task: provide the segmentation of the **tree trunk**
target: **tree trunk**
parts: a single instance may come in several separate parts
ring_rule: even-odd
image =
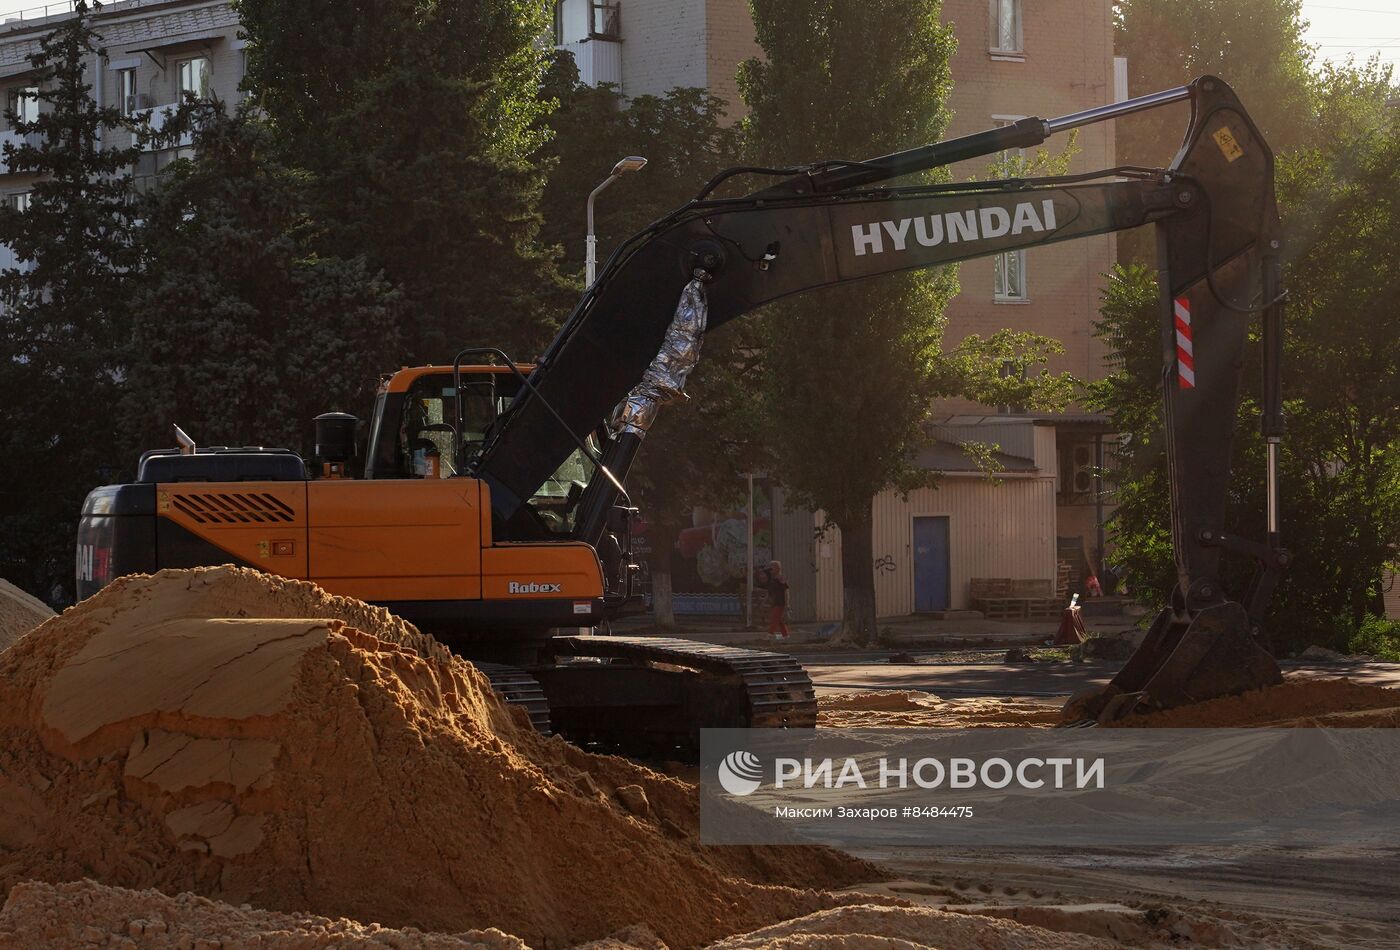
[[[648,561],[650,570],[653,620],[656,625],[666,628],[673,628],[677,626],[673,609],[672,568],[677,533],[673,526],[654,523],[649,526],[651,549]]]
[[[877,622],[874,585],[873,548],[873,520],[871,506],[868,502],[840,521],[842,556],[843,590],[843,624],[840,638],[858,646],[870,646],[877,639]]]

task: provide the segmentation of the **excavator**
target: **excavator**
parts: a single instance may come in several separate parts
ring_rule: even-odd
[[[730,168],[708,181],[694,199],[619,245],[538,361],[524,366],[494,348],[465,348],[447,365],[405,368],[380,383],[361,465],[356,459],[356,417],[334,412],[316,418],[314,458],[262,447],[202,447],[176,427],[177,448],[145,452],[134,483],[95,488],[82,507],[77,553],[78,593],[86,597],[121,574],[231,563],[303,580],[389,608],[477,663],[507,700],[523,707],[536,725],[579,741],[664,746],[693,737],[700,727],[807,727],[816,724],[814,689],[805,671],[789,656],[661,638],[581,635],[633,598],[630,525],[636,514],[624,486],[626,475],[661,406],[682,397],[705,333],[769,302],[822,287],[1153,224],[1158,241],[1163,395],[1177,587],[1141,645],[1108,687],[1078,701],[1078,718],[1088,724],[1258,688],[1281,679],[1263,631],[1263,610],[1289,556],[1279,543],[1277,454],[1284,429],[1279,381],[1284,298],[1271,150],[1231,88],[1219,78],[1204,76],[1187,85],[1048,120],[1036,118],[863,161],[828,161],[797,168]],[[1179,152],[1166,168],[1123,166],[1082,174],[989,181],[890,184],[895,179],[1016,148],[1035,147],[1057,133],[1181,102],[1190,103],[1190,122]],[[1255,314],[1262,323],[1263,431],[1267,443],[1268,525],[1262,542],[1224,531],[1233,432],[1246,345]],[[1225,555],[1252,559],[1255,579],[1240,599],[1230,599],[1221,581]],[[742,175],[773,180],[744,197],[718,197],[721,186]]]

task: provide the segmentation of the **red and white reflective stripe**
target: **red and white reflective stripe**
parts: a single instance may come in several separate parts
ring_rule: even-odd
[[[1174,303],[1174,307],[1178,376],[1179,388],[1190,389],[1195,387],[1194,362],[1194,353],[1192,335],[1190,307],[1188,299],[1180,296]]]

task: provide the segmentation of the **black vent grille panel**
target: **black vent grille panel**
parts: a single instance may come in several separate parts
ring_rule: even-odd
[[[198,524],[287,524],[295,521],[295,510],[272,494],[256,492],[200,492],[171,494],[171,506]]]

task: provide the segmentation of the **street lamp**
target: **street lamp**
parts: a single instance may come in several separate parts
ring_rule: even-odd
[[[640,156],[628,156],[617,162],[608,178],[598,185],[590,194],[587,201],[586,275],[586,285],[591,287],[596,280],[596,261],[597,243],[594,225],[594,204],[596,196],[624,174],[641,170],[647,163],[647,159]]]

